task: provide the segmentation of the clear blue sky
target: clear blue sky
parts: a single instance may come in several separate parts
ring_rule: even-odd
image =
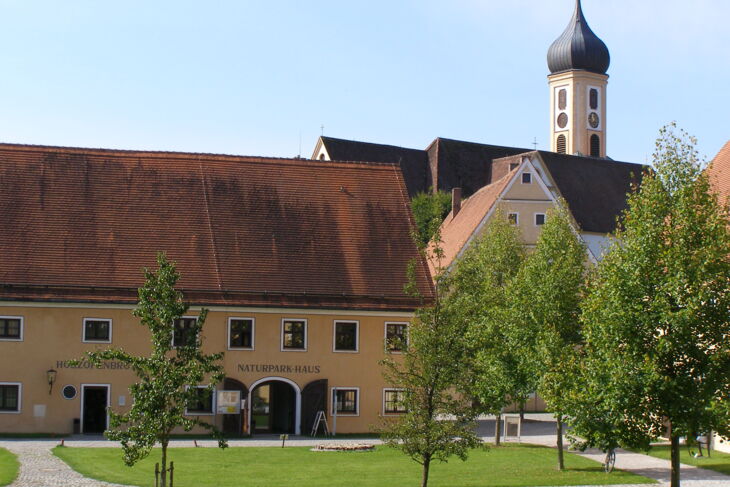
[[[292,156],[310,155],[323,124],[325,135],[420,148],[439,136],[494,144],[530,147],[534,137],[545,150],[549,128],[546,50],[564,29],[572,13],[574,0],[335,0],[158,1],[0,0],[0,64],[4,71],[0,81],[0,141],[35,144],[229,153],[251,155]],[[699,138],[700,153],[711,158],[730,137],[730,42],[728,37],[729,0],[583,0],[584,11],[592,28],[608,45],[612,58],[608,94],[608,154],[616,160],[649,161],[659,127],[672,120]]]

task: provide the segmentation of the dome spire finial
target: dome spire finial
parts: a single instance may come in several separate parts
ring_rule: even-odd
[[[600,74],[605,74],[610,64],[610,56],[607,48],[603,41],[595,35],[588,25],[582,10],[581,0],[576,0],[574,13],[567,27],[560,37],[550,46],[548,53],[548,67],[552,73],[571,70],[584,70]]]

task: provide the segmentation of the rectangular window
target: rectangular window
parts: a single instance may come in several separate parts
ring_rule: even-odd
[[[235,349],[254,350],[254,318],[229,318],[229,349]]]
[[[408,323],[385,323],[385,336],[386,350],[390,352],[400,352],[405,350],[408,342],[407,331]]]
[[[21,383],[0,383],[0,413],[16,413],[20,412],[21,398]]]
[[[188,390],[192,390],[192,394],[188,401],[186,412],[187,415],[209,415],[214,413],[214,403],[213,405],[214,392],[205,386],[193,386]]]
[[[307,346],[306,331],[307,322],[304,320],[284,319],[282,322],[282,350],[295,351],[305,351]]]
[[[519,214],[514,212],[508,214],[508,219],[510,223],[510,224],[517,225],[519,224]]]
[[[176,320],[175,319],[173,333],[173,347],[191,346],[195,346],[197,338],[196,327],[197,318],[193,317],[184,317]]]
[[[522,173],[522,184],[531,184],[531,173],[527,172],[523,172],[525,173]]]
[[[358,403],[359,399],[359,388],[333,388],[333,402],[332,400],[333,408],[333,414],[342,415],[358,415],[359,413]]]
[[[0,340],[15,340],[19,341],[23,339],[23,321],[22,317],[6,316],[0,316]]]
[[[94,342],[111,343],[112,320],[108,319],[85,318],[83,321],[83,342]]]
[[[537,226],[541,226],[545,224],[545,219],[546,215],[541,213],[536,213],[535,216],[535,225]]]
[[[358,321],[334,321],[334,351],[357,352],[358,350]]]
[[[407,411],[403,403],[405,397],[405,391],[401,389],[384,389],[384,395],[383,399],[384,403],[384,414],[401,414],[407,412]]]

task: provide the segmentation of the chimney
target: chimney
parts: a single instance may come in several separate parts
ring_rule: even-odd
[[[461,188],[452,188],[452,218],[456,216],[459,212],[461,208],[461,200],[462,192]]]

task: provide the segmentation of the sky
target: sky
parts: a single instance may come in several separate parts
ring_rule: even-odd
[[[309,158],[320,133],[330,136],[424,149],[436,136],[514,147],[549,149],[549,101],[546,50],[568,25],[575,0],[282,0],[196,1],[0,0],[0,137],[0,142],[147,150],[163,150]],[[699,154],[711,159],[730,138],[730,47],[727,24],[730,14],[729,0],[583,0],[583,10],[592,29],[607,45],[611,53],[606,118],[608,155],[616,160],[650,163],[659,128],[672,120],[698,139]]]

